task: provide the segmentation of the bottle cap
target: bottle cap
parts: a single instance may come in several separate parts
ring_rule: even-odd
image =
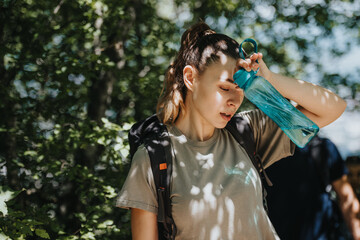
[[[256,72],[252,71],[249,72],[244,69],[240,69],[235,73],[233,77],[234,79],[234,83],[236,83],[240,88],[245,89],[245,88],[247,84],[251,78],[256,75]]]
[[[234,81],[240,88],[245,89],[247,84],[251,82],[252,81],[248,81],[255,76],[259,69],[258,69],[255,71],[251,71],[249,72],[242,68],[235,73],[233,77],[234,79]],[[240,57],[243,59],[245,59],[244,53],[243,52],[242,45],[247,42],[251,43],[254,47],[254,53],[257,53],[257,44],[255,40],[250,38],[247,38],[240,44],[239,49]]]

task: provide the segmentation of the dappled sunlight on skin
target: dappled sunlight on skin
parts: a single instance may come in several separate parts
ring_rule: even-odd
[[[321,98],[321,104],[325,104],[326,103],[326,99],[323,95]]]
[[[315,89],[313,89],[313,95],[316,96],[318,95],[318,91]]]

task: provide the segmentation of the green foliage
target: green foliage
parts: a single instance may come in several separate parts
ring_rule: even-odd
[[[8,214],[8,209],[6,203],[7,202],[12,199],[16,197],[21,191],[13,191],[4,186],[0,186],[0,214],[1,212],[3,216],[7,216]]]
[[[230,35],[240,41],[246,37],[253,37],[257,40],[269,66],[274,66],[278,71],[296,76],[303,74],[306,67],[319,54],[317,42],[324,37],[331,39],[335,27],[341,25],[357,32],[358,12],[340,9],[344,2],[335,0],[321,3],[304,3],[294,4],[290,1],[273,0],[269,2],[237,0],[183,1],[172,1],[138,0],[134,1],[98,0],[53,1],[39,0],[2,0],[0,4],[0,94],[0,178],[0,227],[0,239],[130,239],[130,216],[127,210],[115,208],[115,199],[126,177],[129,166],[127,133],[134,122],[154,113],[157,99],[163,83],[166,70],[179,46],[181,34],[187,26],[202,19],[219,31]],[[314,64],[314,71],[320,72],[322,84],[335,90],[347,88],[346,98],[359,102],[359,84],[345,76],[325,72],[320,64]],[[345,51],[334,44],[331,52],[340,57]],[[314,34],[307,32],[308,28],[317,30]]]

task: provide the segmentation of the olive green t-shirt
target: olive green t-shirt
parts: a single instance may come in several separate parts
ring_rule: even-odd
[[[174,156],[171,189],[172,215],[177,227],[176,239],[192,239],[196,240],[207,239],[252,239],[256,240],[263,239],[279,239],[263,207],[261,180],[246,152],[226,129],[216,129],[213,136],[205,141],[196,141],[189,139],[174,126],[168,126]],[[140,146],[133,158],[130,171],[117,200],[117,207],[138,208],[157,214],[157,197],[149,157],[144,146]],[[280,159],[292,154],[295,146],[273,121],[259,110],[239,113],[244,119],[248,120],[253,130],[256,143],[257,151],[262,157],[265,168]]]

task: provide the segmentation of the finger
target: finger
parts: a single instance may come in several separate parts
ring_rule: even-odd
[[[250,59],[239,59],[237,63],[237,66],[238,64],[239,68],[243,68],[247,71],[251,71],[251,64],[252,64]]]
[[[251,61],[254,61],[258,59],[258,53],[253,53],[250,57]]]
[[[245,59],[245,63],[243,67],[246,71],[251,71],[252,67],[251,68],[252,62],[250,59]]]
[[[259,64],[255,62],[251,64],[251,69],[253,70],[257,70],[259,68]]]

